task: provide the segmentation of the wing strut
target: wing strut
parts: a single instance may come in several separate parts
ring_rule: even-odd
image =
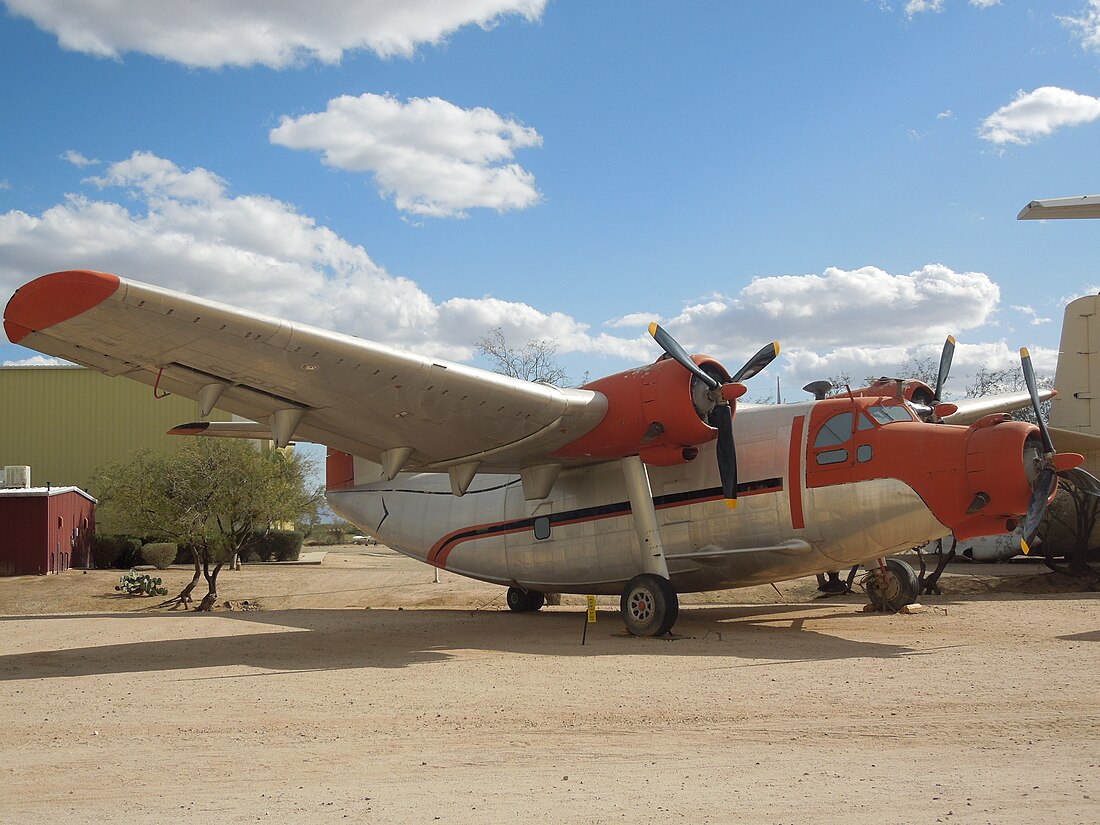
[[[621,461],[634,523],[641,551],[642,570],[646,573],[655,574],[666,580],[670,578],[659,528],[647,469],[638,455],[625,457]]]

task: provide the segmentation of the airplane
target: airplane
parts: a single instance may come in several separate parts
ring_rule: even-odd
[[[897,611],[917,597],[913,568],[889,555],[951,534],[959,539],[1013,530],[1024,520],[1024,542],[1031,541],[1061,475],[1088,476],[1100,496],[1100,482],[1078,469],[1082,456],[1056,452],[1045,426],[1009,420],[1002,410],[1041,400],[1027,350],[1020,352],[1028,393],[939,404],[931,410],[936,423],[923,422],[905,395],[842,395],[780,406],[739,403],[747,381],[777,357],[778,344],[768,344],[732,374],[711,356],[689,354],[656,323],[649,330],[664,353],[658,360],[571,389],[535,383],[252,312],[106,273],[73,269],[37,277],[17,290],[4,309],[4,329],[11,342],[198,401],[203,419],[216,406],[247,421],[187,423],[173,432],[219,437],[270,438],[280,448],[296,438],[327,445],[327,497],[334,511],[401,553],[446,570],[507,587],[508,608],[521,613],[540,609],[548,592],[620,596],[621,619],[634,636],[666,636],[678,620],[679,594],[772,583],[865,563],[864,587],[876,608]]]

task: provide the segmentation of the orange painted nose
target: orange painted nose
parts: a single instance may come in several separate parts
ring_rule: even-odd
[[[956,522],[950,525],[958,539],[1013,531],[1018,518],[1026,513],[1041,455],[1038,427],[1029,423],[1006,420],[1008,416],[998,414],[985,417],[968,428],[966,440],[966,496],[970,496]],[[962,502],[956,500],[956,510]]]

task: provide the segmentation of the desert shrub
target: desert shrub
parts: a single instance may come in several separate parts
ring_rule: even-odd
[[[251,552],[262,561],[294,561],[298,559],[304,539],[302,532],[294,531],[270,530],[263,534],[255,533],[248,543]]]
[[[121,552],[114,566],[119,569],[128,569],[142,563],[142,556],[141,554],[142,542],[140,538],[126,536],[121,538],[122,546]]]
[[[160,542],[145,544],[141,549],[141,554],[146,563],[154,565],[159,570],[167,569],[175,561],[178,550],[176,543]]]
[[[96,534],[94,537],[92,551],[94,563],[97,569],[107,569],[115,567],[124,550],[126,543],[123,537]]]

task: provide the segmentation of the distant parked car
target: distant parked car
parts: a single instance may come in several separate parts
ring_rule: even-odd
[[[377,540],[370,536],[358,535],[351,536],[352,544],[367,546],[373,546],[378,544]]]

